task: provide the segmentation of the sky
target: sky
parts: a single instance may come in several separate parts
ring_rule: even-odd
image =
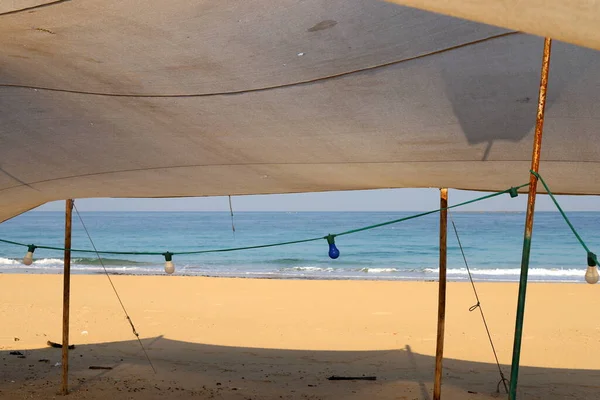
[[[332,192],[273,195],[233,196],[232,203],[234,212],[251,211],[425,211],[439,208],[439,189],[388,189],[383,190]],[[144,199],[79,199],[76,203],[80,211],[229,211],[229,203],[227,197],[206,197],[200,198]],[[525,211],[527,195],[523,193],[513,199],[507,194],[458,208],[456,211]],[[600,196],[557,196],[558,201],[565,210],[576,211],[600,211]],[[449,204],[455,204],[489,194],[479,192],[455,190],[451,189],[449,193]],[[536,211],[556,211],[555,207],[547,195],[538,195],[536,203]],[[41,211],[64,211],[64,201],[59,201],[46,204],[35,210]]]

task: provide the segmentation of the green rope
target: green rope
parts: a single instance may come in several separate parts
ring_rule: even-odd
[[[513,198],[512,193],[521,188],[528,186],[530,184],[525,184],[515,187],[499,192],[494,193],[474,199],[460,203],[447,207],[425,212],[402,218],[381,223],[364,227],[343,232],[331,236],[339,236],[351,234],[384,226],[401,222],[412,219],[417,218],[442,211],[466,205],[498,196],[506,193],[510,193]]]
[[[204,250],[183,252],[178,252],[172,253],[177,255],[196,254],[210,253],[219,252],[226,252],[244,250],[264,248],[295,244],[310,242],[324,239],[326,237],[317,237],[313,238],[293,241],[283,242],[268,244],[252,246],[231,248],[217,249]]]
[[[10,244],[21,246],[24,246],[29,247],[34,245],[27,245],[22,243],[6,240],[0,239],[0,241],[5,243]],[[36,248],[39,246],[35,246]]]
[[[596,254],[590,251],[590,250],[585,243],[574,227],[569,219],[559,204],[555,197],[546,183],[540,174],[532,170],[530,172],[539,179],[546,191],[565,221],[568,225],[577,239],[581,245],[586,251],[589,257],[591,257],[598,266],[598,260]]]
[[[409,216],[359,228],[342,232],[341,233],[299,240],[251,246],[230,248],[201,250],[194,251],[172,252],[166,252],[172,255],[185,255],[235,251],[256,249],[280,246],[303,243],[326,239],[332,237],[347,235],[377,228],[433,214],[441,211],[459,207],[508,193],[513,197],[518,190],[529,185],[528,183],[514,187],[460,203],[444,208],[429,211]],[[121,255],[165,255],[165,252],[150,252],[102,251],[79,249],[69,249],[72,252]],[[31,245],[3,239],[0,239],[0,242],[15,245],[26,247],[34,246],[34,248],[61,251],[66,249],[61,247]]]

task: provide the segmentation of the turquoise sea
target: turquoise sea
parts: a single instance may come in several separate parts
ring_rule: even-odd
[[[337,260],[329,259],[327,242],[323,240],[308,243],[243,251],[174,256],[177,275],[313,279],[436,280],[438,275],[438,234],[439,214],[433,215],[338,238],[336,242],[341,254]],[[234,215],[235,235],[232,231],[230,215],[226,212],[82,212],[82,216],[99,250],[170,252],[249,246],[308,238],[348,230],[413,214],[404,212],[240,212]],[[519,272],[525,213],[465,213],[453,212],[452,216],[457,226],[473,275],[477,280],[500,281],[517,281]],[[586,267],[586,254],[558,213],[538,212],[535,219],[530,276],[531,281],[582,282]],[[29,212],[0,225],[0,238],[20,242],[62,247],[64,238],[64,212]],[[36,249],[34,265],[25,266],[20,262],[27,248],[0,243],[0,273],[62,273],[62,252]],[[160,256],[121,256],[105,255],[104,263],[111,274],[163,274],[164,257]],[[568,215],[592,251],[600,252],[600,212],[573,212]],[[467,280],[467,274],[451,224],[448,233],[448,278],[454,280]],[[72,271],[81,274],[95,274],[103,271],[94,254],[74,253]],[[73,248],[92,249],[75,214],[73,224]]]

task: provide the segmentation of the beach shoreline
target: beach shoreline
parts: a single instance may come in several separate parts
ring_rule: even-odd
[[[251,399],[303,398],[328,399],[391,398],[427,399],[432,388],[437,312],[437,282],[349,280],[251,279],[180,276],[110,276],[158,372],[153,375],[105,275],[73,275],[71,289],[71,341],[76,347],[71,356],[72,399],[130,398],[212,398]],[[588,313],[599,306],[598,289],[593,285],[531,283],[528,292],[520,381],[523,399],[562,398],[568,394],[577,399],[593,398],[598,389],[594,379],[600,374],[600,352],[595,345],[600,323]],[[46,341],[61,342],[62,275],[0,274],[0,318],[0,351],[2,358],[0,392],[5,400],[21,399],[24,392],[35,398],[55,397],[60,381],[59,350],[47,347]],[[449,282],[445,348],[444,399],[495,399],[498,373],[479,312],[468,312],[476,302],[469,282]],[[508,377],[512,350],[517,288],[517,283],[477,282],[476,286],[504,373]],[[376,382],[331,382],[327,376],[353,374],[378,376]],[[110,366],[113,370],[89,370],[93,365]],[[26,358],[8,354],[19,350]]]
[[[439,278],[410,278],[402,277],[398,278],[386,276],[380,277],[375,276],[353,277],[344,276],[340,277],[319,275],[311,276],[278,275],[274,274],[240,274],[236,275],[214,274],[185,274],[177,273],[169,276],[173,276],[195,278],[220,279],[278,280],[311,281],[350,281],[354,282],[358,281],[373,282],[412,282],[435,283],[439,282]],[[534,284],[540,283],[545,284],[586,284],[583,272],[580,280],[563,280],[555,279],[549,280],[529,278],[529,283]],[[109,271],[108,276],[150,277],[168,276],[163,272],[158,271],[155,273],[132,273]],[[518,283],[517,279],[482,279],[476,276],[473,283]],[[1,271],[0,275],[4,274],[9,275],[62,275],[62,272],[29,273],[24,273],[16,271]],[[100,271],[88,272],[72,271],[71,276],[105,276],[106,272]],[[461,277],[457,278],[451,276],[447,278],[447,282],[466,283],[470,282],[467,278]]]
[[[438,282],[438,271],[427,271],[428,277],[424,277],[422,273],[416,273],[412,277],[400,270],[397,274],[389,273],[383,274],[364,272],[352,275],[341,273],[326,274],[322,273],[312,274],[277,272],[219,272],[209,273],[185,271],[181,272],[176,270],[173,276],[188,277],[234,279],[296,280],[339,281],[364,281],[413,282]],[[535,269],[530,267],[529,283],[560,283],[585,284],[584,270],[576,269],[555,269],[556,276],[540,276],[535,274]],[[71,274],[82,276],[88,275],[93,276],[103,275],[118,276],[167,276],[162,267],[155,268],[150,272],[127,272],[128,267],[117,269],[108,267],[105,272],[101,267],[96,270],[87,269],[79,269],[71,267]],[[476,269],[471,271],[473,281],[477,283],[491,282],[496,283],[518,283],[518,276],[506,276],[480,275]],[[15,275],[62,275],[62,268],[47,269],[42,272],[19,266],[18,268],[3,270],[0,274]],[[447,282],[470,282],[466,269],[461,269],[458,276],[453,269],[448,269]],[[561,279],[562,274],[566,274],[570,279]]]

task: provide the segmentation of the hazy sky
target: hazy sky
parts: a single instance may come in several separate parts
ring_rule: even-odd
[[[274,195],[239,196],[232,197],[233,211],[419,211],[439,208],[439,189],[394,189],[389,190],[355,191]],[[82,199],[76,201],[79,210],[86,211],[225,211],[229,209],[227,197],[207,197],[201,198],[152,199]],[[465,211],[525,211],[527,194],[522,194],[514,199],[507,194],[459,208]],[[580,211],[600,211],[600,198],[593,196],[558,196],[559,201],[565,210]],[[484,195],[487,193],[450,190],[449,195],[450,204],[454,204]],[[548,196],[539,194],[535,210],[542,211],[556,210]],[[37,209],[47,211],[64,211],[64,201],[47,204]]]

